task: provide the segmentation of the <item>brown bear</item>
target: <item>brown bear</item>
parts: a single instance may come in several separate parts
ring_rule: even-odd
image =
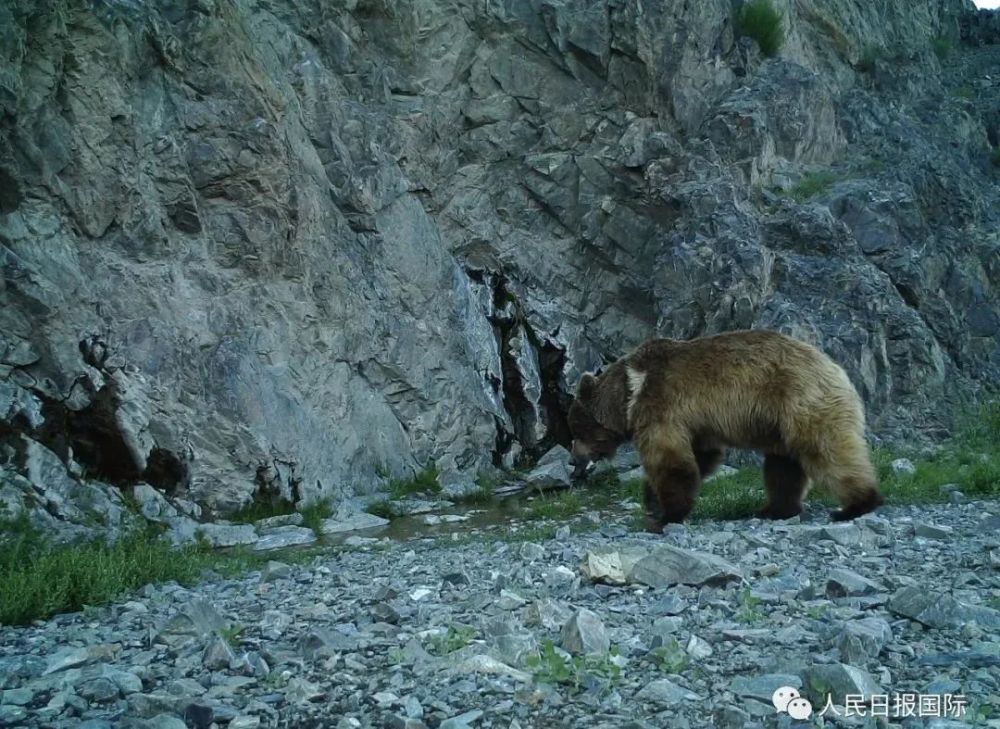
[[[683,521],[691,511],[700,482],[721,463],[726,447],[757,449],[764,454],[763,479],[769,499],[760,516],[779,520],[801,513],[801,501],[811,483],[820,484],[837,497],[842,508],[833,515],[834,520],[848,520],[877,508],[882,502],[864,435],[865,419],[862,401],[842,368],[814,346],[773,331],[755,330],[723,333],[689,340],[650,339],[597,375],[584,374],[568,414],[574,465],[579,469],[614,454],[620,444],[633,439],[647,476],[646,497],[651,529],[659,532],[664,524]]]

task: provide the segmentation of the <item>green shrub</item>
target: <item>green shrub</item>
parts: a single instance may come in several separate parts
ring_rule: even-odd
[[[398,499],[420,493],[428,493],[432,494],[439,493],[442,487],[439,481],[439,471],[432,465],[422,470],[409,479],[394,479],[389,482],[390,499]]]
[[[322,499],[304,507],[300,510],[303,517],[303,525],[313,530],[317,536],[322,536],[321,529],[321,525],[324,520],[331,517],[333,513],[332,507],[328,499]]]
[[[174,581],[191,586],[211,572],[223,576],[235,576],[262,565],[275,554],[266,555],[242,548],[221,552],[200,544],[176,549],[153,527],[137,528],[110,545],[101,540],[67,545],[53,544],[48,537],[30,524],[25,517],[0,520],[0,625],[21,625],[60,613],[76,611],[110,602],[149,583]],[[282,555],[286,562],[296,562],[312,558],[316,551],[298,550]]]
[[[377,516],[384,519],[393,519],[396,515],[395,511],[391,504],[388,500],[382,500],[380,501],[369,504],[366,508],[367,513]]]
[[[770,0],[752,0],[743,5],[737,17],[737,30],[741,35],[751,38],[755,41],[766,56],[771,57],[776,56],[784,42],[783,14],[775,8]]]
[[[941,37],[943,38],[937,38],[931,43],[935,54],[939,60],[944,60],[950,53],[953,47],[953,44],[951,40]]]
[[[840,179],[837,175],[828,171],[810,173],[805,175],[793,186],[789,192],[792,198],[799,202],[804,202],[827,191],[831,186]]]

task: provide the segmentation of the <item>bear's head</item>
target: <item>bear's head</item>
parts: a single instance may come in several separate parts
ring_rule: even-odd
[[[618,447],[629,438],[626,417],[627,398],[624,367],[613,366],[600,375],[584,374],[580,381],[575,399],[569,409],[567,418],[572,437],[572,463],[574,467],[574,476],[578,477],[583,474],[590,463],[614,456]]]

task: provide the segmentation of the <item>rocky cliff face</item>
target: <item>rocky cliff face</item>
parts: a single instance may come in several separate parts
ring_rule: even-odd
[[[684,337],[742,327],[776,327],[819,344],[845,366],[869,404],[873,434],[888,439],[939,435],[956,403],[1000,374],[1000,204],[990,148],[998,143],[998,66],[995,42],[996,21],[959,0],[783,1],[788,41],[773,60],[736,32],[731,0],[419,0],[186,0],[14,0],[0,6],[0,426],[5,470],[22,474],[3,488],[8,505],[19,502],[43,463],[63,478],[188,489],[195,499],[222,511],[258,493],[346,501],[432,461],[452,484],[565,439],[564,407],[579,375],[653,334]]]

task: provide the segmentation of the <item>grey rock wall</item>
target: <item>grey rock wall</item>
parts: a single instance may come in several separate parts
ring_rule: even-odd
[[[686,337],[740,327],[776,327],[822,345],[848,370],[868,403],[875,438],[940,437],[955,405],[1000,374],[1000,247],[996,173],[988,160],[999,122],[981,103],[953,91],[989,72],[989,53],[970,67],[934,54],[934,39],[958,39],[984,25],[961,0],[783,2],[789,37],[779,58],[767,59],[734,31],[730,0],[644,3],[633,0],[185,0],[13,0],[0,6],[0,436],[5,473],[25,473],[30,444],[42,445],[66,465],[69,478],[125,484],[145,481],[223,512],[260,495],[308,502],[326,496],[346,504],[432,461],[453,484],[565,441],[564,407],[579,375],[653,334]]]

